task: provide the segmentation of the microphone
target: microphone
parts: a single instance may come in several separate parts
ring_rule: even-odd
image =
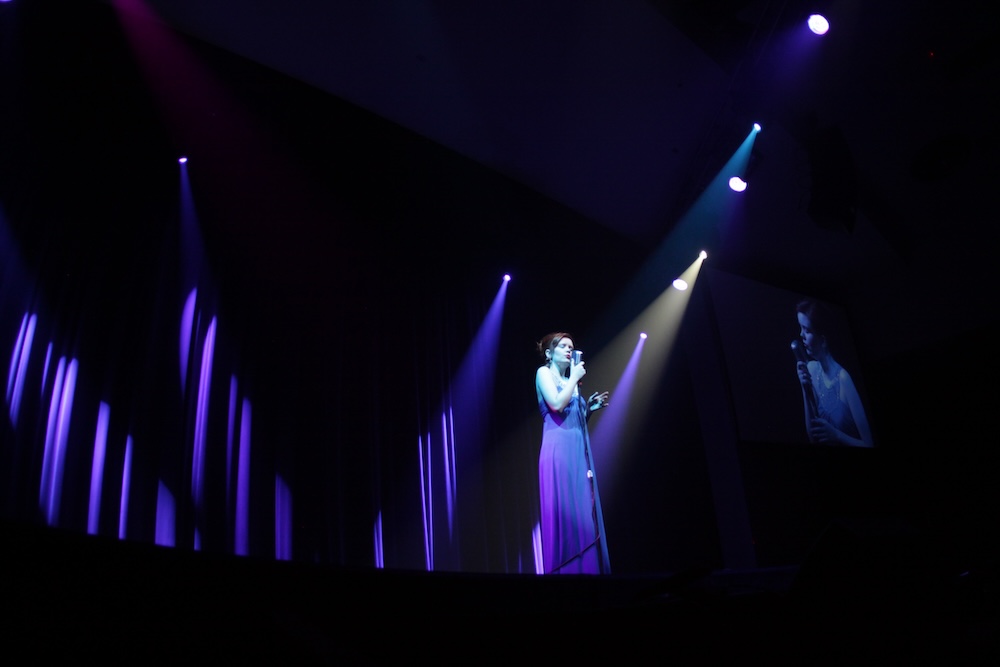
[[[811,381],[808,385],[803,387],[806,399],[810,412],[811,418],[819,415],[817,401]],[[800,338],[796,338],[791,342],[790,346],[797,362],[808,363],[809,357]]]
[[[796,338],[791,342],[790,346],[796,358],[797,362],[807,363],[809,361],[808,354],[805,349],[802,341],[800,338]]]

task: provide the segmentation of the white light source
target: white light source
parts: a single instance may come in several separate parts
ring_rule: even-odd
[[[505,282],[509,282],[511,280],[511,276],[509,274],[505,274],[503,277],[503,279]]]
[[[706,251],[702,250],[699,254],[699,259],[702,260],[707,259],[707,255],[708,256]]]
[[[808,17],[807,23],[811,31],[818,35],[823,35],[828,31],[830,26],[828,20],[820,14],[814,14]]]
[[[738,192],[742,192],[746,190],[748,185],[746,181],[739,177],[735,176],[729,180],[729,185],[732,190]]]
[[[183,156],[179,158],[178,162],[181,164],[186,164],[188,158]]]
[[[753,125],[753,129],[757,132],[759,132],[762,130],[762,126],[758,123],[754,123]]]
[[[672,283],[674,288],[680,291],[684,291],[688,289],[688,283],[681,278],[677,278]]]
[[[647,338],[647,334],[645,333],[640,333],[639,338],[640,336],[640,339],[644,340]]]

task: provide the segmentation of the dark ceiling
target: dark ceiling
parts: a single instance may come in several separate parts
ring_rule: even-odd
[[[727,268],[770,282],[814,290],[847,306],[858,322],[858,335],[873,353],[892,353],[901,343],[884,335],[887,328],[906,328],[912,346],[996,320],[981,299],[997,285],[994,255],[997,237],[991,197],[992,156],[997,146],[995,93],[998,69],[993,11],[986,2],[831,1],[555,0],[508,0],[502,3],[416,2],[200,2],[196,0],[146,0],[163,19],[181,31],[329,92],[481,163],[640,243],[660,242],[745,137],[754,121],[765,127],[756,140],[741,232],[724,251]],[[815,6],[824,10],[833,28],[823,39],[804,32],[804,19]],[[833,182],[825,204],[815,208],[822,184]]]

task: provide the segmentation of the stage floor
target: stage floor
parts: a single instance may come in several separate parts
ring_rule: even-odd
[[[823,558],[786,567],[739,571],[696,571],[634,575],[555,577],[355,569],[197,553],[3,522],[2,548],[7,566],[0,594],[10,622],[6,627],[7,645],[20,647],[36,660],[54,658],[80,661],[88,657],[146,663],[210,658],[226,661],[249,658],[298,662],[340,662],[346,664],[396,664],[402,661],[441,664],[495,663],[499,660],[606,659],[629,663],[668,659],[683,664],[724,664],[741,661],[804,665],[898,664],[935,657],[953,664],[982,664],[1000,656],[1000,620],[995,571],[989,564],[955,574],[943,568],[914,569],[911,563],[889,572],[883,563],[847,567]]]

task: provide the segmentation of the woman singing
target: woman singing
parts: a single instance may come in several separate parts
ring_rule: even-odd
[[[601,506],[591,453],[587,421],[591,413],[608,405],[609,392],[595,392],[586,400],[580,393],[580,382],[587,373],[583,362],[573,357],[574,345],[568,333],[549,333],[538,344],[538,349],[545,362],[537,371],[535,381],[536,394],[543,421],[543,433],[539,461],[539,479],[542,553],[545,573],[601,574],[610,572]]]
[[[874,445],[872,435],[860,397],[850,375],[830,354],[824,309],[814,300],[803,300],[796,308],[801,340],[810,359],[806,362],[797,361],[797,371],[803,393],[806,429],[811,442],[835,445],[870,447]]]

